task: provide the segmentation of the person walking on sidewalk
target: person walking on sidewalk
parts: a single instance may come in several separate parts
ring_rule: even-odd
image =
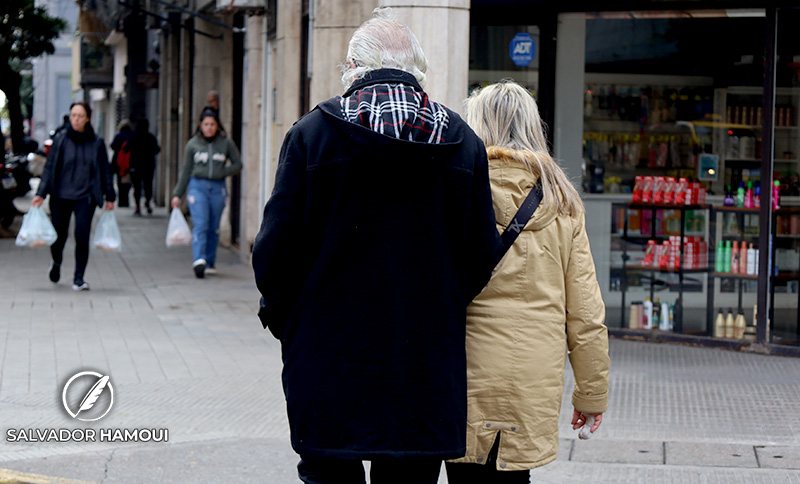
[[[466,456],[446,465],[449,484],[512,484],[529,482],[529,470],[555,460],[558,446],[558,423],[561,403],[565,354],[569,355],[576,382],[572,396],[574,429],[580,428],[590,415],[596,419],[591,431],[597,430],[607,406],[609,369],[608,340],[604,307],[585,228],[583,201],[567,177],[548,152],[538,108],[530,92],[514,82],[503,82],[480,89],[467,100],[467,122],[487,146],[492,193],[498,230],[505,231],[532,189],[542,191],[541,203],[529,221],[519,221],[523,228],[497,267],[490,282],[468,308],[466,345],[469,396]]]
[[[72,289],[76,291],[89,290],[89,284],[84,281],[84,274],[88,262],[91,225],[95,207],[105,205],[105,210],[113,210],[116,197],[113,185],[112,173],[104,140],[96,135],[91,124],[91,109],[87,103],[77,102],[71,105],[69,124],[55,139],[48,155],[38,190],[32,201],[33,207],[41,207],[45,197],[49,195],[52,221],[57,233],[57,240],[51,247],[52,262],[49,272],[49,278],[54,284],[60,280],[60,271],[71,218],[75,214],[76,262]]]
[[[149,122],[145,117],[137,121],[135,130],[129,141],[123,149],[130,152],[130,172],[134,190],[135,209],[134,216],[141,216],[140,202],[143,194],[145,198],[145,207],[148,214],[152,214],[152,208],[151,204],[155,166],[155,157],[160,151],[160,147],[155,136],[149,132]]]
[[[486,153],[483,144],[456,113],[430,99],[423,89],[427,62],[415,35],[387,9],[376,9],[374,17],[360,26],[350,40],[343,77],[344,95],[323,102],[293,125],[283,141],[274,189],[264,211],[262,227],[254,242],[252,262],[261,299],[260,320],[282,342],[283,378],[293,448],[300,456],[298,475],[305,484],[366,483],[362,459],[371,461],[371,483],[436,484],[443,459],[462,456],[466,446],[466,367],[464,341],[467,303],[487,284],[500,247],[491,204]]]
[[[193,224],[192,248],[193,252],[193,269],[197,278],[203,278],[206,273],[216,274],[215,264],[217,247],[219,240],[219,226],[227,195],[225,178],[241,172],[242,164],[237,147],[226,135],[215,109],[205,106],[200,117],[200,122],[194,136],[188,142],[184,151],[184,161],[181,173],[173,192],[172,207],[176,210],[180,205],[180,199],[188,189],[188,202]]]
[[[133,133],[133,125],[129,120],[125,119],[120,122],[118,126],[118,131],[111,143],[110,147],[113,151],[112,162],[112,169],[117,181],[118,197],[118,207],[129,207],[129,195],[131,186],[130,163],[130,152],[124,153],[120,159],[119,155],[122,148],[131,137]]]

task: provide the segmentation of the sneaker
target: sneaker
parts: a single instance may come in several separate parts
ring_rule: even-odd
[[[76,279],[73,283],[72,287],[73,291],[79,292],[80,291],[87,291],[90,289],[89,284],[81,279]]]
[[[148,203],[147,201],[146,205],[146,209],[148,214],[152,214],[153,212],[152,208],[149,201]]]
[[[62,264],[58,263],[52,262],[51,266],[49,270],[49,278],[53,283],[57,283],[60,279],[60,265]]]
[[[136,209],[133,214],[135,216],[141,217],[141,212],[139,208],[136,208]]]
[[[205,274],[208,275],[215,275],[217,274],[217,270],[212,266],[208,266],[205,270]]]
[[[206,263],[205,259],[199,259],[193,262],[193,269],[197,278],[204,278],[205,274],[206,267]]]

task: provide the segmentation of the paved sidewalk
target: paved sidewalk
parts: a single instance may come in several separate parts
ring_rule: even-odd
[[[217,275],[198,281],[192,273],[189,247],[166,249],[164,242],[167,219],[165,209],[157,209],[153,217],[133,218],[130,209],[117,209],[124,244],[121,254],[92,250],[86,277],[93,290],[76,294],[70,289],[74,244],[68,242],[60,285],[50,283],[46,275],[50,258],[47,249],[16,248],[12,239],[0,239],[0,476],[0,482],[101,483],[296,483],[296,457],[290,448],[280,377],[280,346],[256,319],[257,295],[250,268],[234,252],[220,248]],[[612,373],[610,407],[600,431],[590,441],[578,441],[569,426],[571,382],[566,388],[560,423],[562,442],[558,461],[534,472],[534,483],[800,483],[800,414],[793,410],[800,398],[800,359],[748,354],[712,349],[611,340]],[[72,420],[61,407],[61,389],[72,375],[87,368],[110,376],[116,393],[113,409],[103,420],[86,424]],[[69,428],[169,429],[169,443],[114,443],[6,442],[6,429]]]

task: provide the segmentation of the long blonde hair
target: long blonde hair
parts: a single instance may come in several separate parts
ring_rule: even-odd
[[[546,143],[543,124],[540,117],[537,104],[530,92],[518,84],[510,80],[505,80],[474,91],[466,101],[467,121],[469,125],[482,140],[489,150],[493,147],[504,147],[513,150],[513,158],[524,165],[541,179],[543,192],[541,206],[543,210],[553,210],[561,215],[574,216],[583,211],[583,203],[578,193],[564,172],[550,154]]]

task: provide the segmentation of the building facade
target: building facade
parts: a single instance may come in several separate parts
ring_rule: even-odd
[[[115,0],[102,15],[109,34],[102,40],[114,62],[113,82],[91,95],[119,117],[148,116],[161,142],[156,194],[160,205],[168,201],[178,173],[184,145],[194,131],[209,90],[219,91],[222,122],[242,152],[244,171],[230,182],[231,196],[221,238],[248,259],[272,187],[283,137],[298,118],[322,101],[343,92],[339,74],[351,33],[379,6],[392,6],[416,34],[429,60],[428,92],[433,98],[460,113],[469,89],[509,77],[526,86],[537,98],[555,156],[584,193],[587,225],[611,330],[641,338],[669,339],[755,349],[797,347],[799,330],[800,218],[793,210],[800,200],[800,130],[798,120],[800,51],[790,35],[799,22],[796,1],[615,1],[602,6],[583,1],[461,0]],[[696,188],[689,205],[658,205],[634,200],[638,176],[655,182]],[[753,273],[717,264],[732,259],[734,241],[741,262],[751,248],[761,257]],[[726,205],[726,191],[738,192],[739,184],[750,199],[760,187],[761,207]],[[727,313],[744,315],[746,325],[727,336]],[[781,212],[770,208],[775,179],[780,182]],[[664,310],[658,321],[641,317],[651,305]],[[99,11],[101,2],[82,2],[83,12]],[[715,323],[722,308],[722,334]]]

